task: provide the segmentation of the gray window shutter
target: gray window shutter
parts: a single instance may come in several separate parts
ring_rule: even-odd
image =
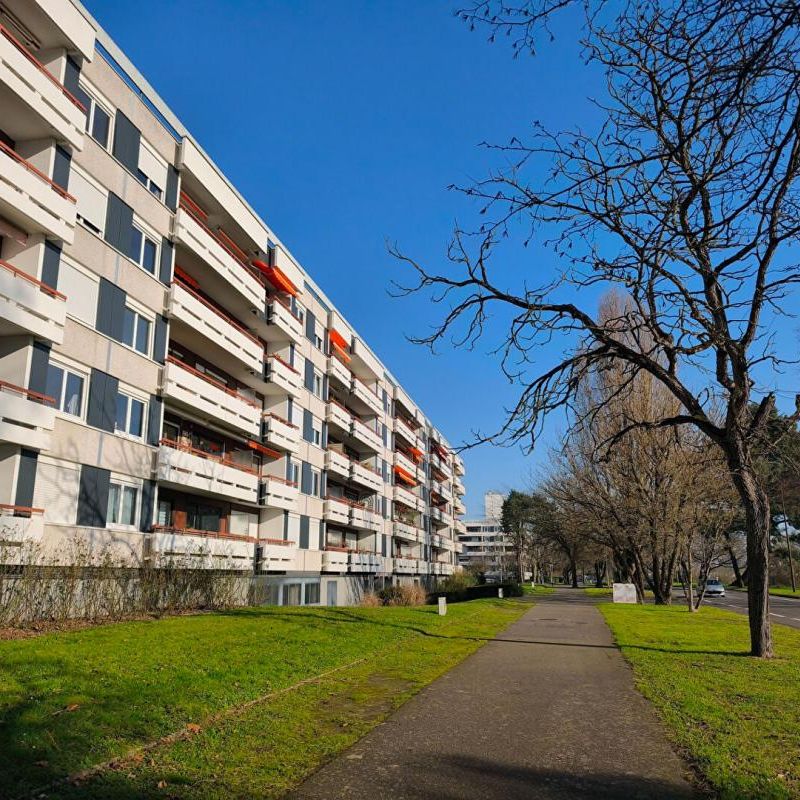
[[[384,483],[389,483],[388,469],[388,465],[386,461],[382,459],[382,475]]]
[[[303,461],[301,465],[301,484],[300,489],[302,493],[310,495],[312,491],[312,479],[311,464],[307,462]]]
[[[108,198],[104,237],[109,244],[127,255],[130,251],[131,239],[131,233],[133,222],[133,209],[115,194],[110,192]]]
[[[312,342],[314,342],[315,336],[316,322],[315,315],[311,311],[307,309],[306,312],[306,318],[305,322],[306,332],[306,337]]]
[[[309,359],[305,359],[304,372],[304,382],[305,388],[312,392],[313,392],[314,382],[314,369],[313,362]]]
[[[324,498],[327,494],[327,472],[323,469],[320,474],[320,496]]]
[[[292,481],[292,463],[291,459],[287,454],[286,459],[285,479],[288,481]]]
[[[323,421],[322,423],[321,442],[322,448],[325,449],[327,448],[328,438],[328,428],[327,423]]]
[[[309,410],[305,409],[303,411],[303,439],[308,442],[313,442],[313,416]]]
[[[43,283],[53,289],[57,289],[58,282],[61,252],[61,248],[56,244],[46,240],[44,243],[45,246],[42,267],[42,275],[41,279]]]
[[[381,502],[382,516],[385,520],[388,518],[387,513],[387,499],[385,496],[381,496]]]
[[[157,315],[155,319],[153,354],[153,360],[164,365],[167,351],[168,326],[167,319],[161,315]]]
[[[177,169],[173,165],[168,165],[167,176],[167,183],[165,191],[165,204],[173,211],[177,211],[178,201],[178,178],[179,174]]]
[[[163,402],[161,398],[151,394],[148,411],[147,432],[147,443],[152,446],[158,446],[161,436]]]
[[[292,341],[289,345],[289,362],[290,366],[295,367],[295,345]]]
[[[96,329],[100,332],[105,334],[118,341],[122,340],[124,309],[127,297],[126,292],[105,278],[101,278],[98,293],[98,302],[96,320]]]
[[[387,445],[387,426],[384,424],[382,424],[382,438],[383,446],[386,447]]]
[[[387,555],[387,535],[381,535],[381,555],[385,558]]]
[[[100,370],[92,369],[89,388],[87,411],[87,424],[112,433],[115,429],[117,394],[118,396],[118,380],[112,376]]]
[[[115,120],[112,153],[121,163],[136,176],[138,170],[140,141],[140,131],[125,114],[117,109]]]
[[[284,510],[283,515],[283,540],[287,541],[288,539],[289,511]]]
[[[322,378],[322,399],[327,402],[328,398],[328,377],[324,374]]]
[[[69,184],[71,157],[70,153],[58,144],[55,149],[55,154],[52,179],[56,185],[66,190]]]
[[[106,522],[110,477],[110,471],[89,465],[84,464],[81,468],[77,514],[77,524],[82,526],[105,527]]]
[[[302,549],[308,549],[309,545],[309,535],[310,521],[309,517],[305,515],[300,515],[299,538],[299,547]]]
[[[319,520],[319,550],[325,550],[325,524],[323,520]]]
[[[50,346],[40,342],[35,341],[33,345],[28,386],[30,390],[42,394],[46,393],[50,351]]]
[[[159,280],[166,285],[170,285],[173,274],[173,264],[174,246],[170,240],[165,237],[162,240],[159,271]]]
[[[38,452],[22,448],[20,452],[20,458],[15,498],[15,505],[27,508],[32,507],[33,502],[38,456]]]
[[[79,86],[80,68],[76,61],[72,57],[67,56],[66,61],[64,81],[64,85],[73,96],[82,104],[87,115],[90,107],[91,100],[85,91]]]
[[[140,531],[147,532],[151,530],[153,523],[153,512],[155,503],[156,485],[156,481],[149,479],[144,479],[142,489],[142,495],[140,513]]]

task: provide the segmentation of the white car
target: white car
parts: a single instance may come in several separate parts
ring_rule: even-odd
[[[705,592],[708,597],[725,597],[725,586],[719,579],[713,578],[707,579]]]

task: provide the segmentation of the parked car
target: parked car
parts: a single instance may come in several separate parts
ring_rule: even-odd
[[[725,597],[725,587],[721,580],[714,578],[709,578],[706,583],[706,595],[710,597]]]

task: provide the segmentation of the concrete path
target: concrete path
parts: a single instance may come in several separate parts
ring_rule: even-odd
[[[671,749],[650,706],[634,689],[632,674],[612,641],[610,632],[591,599],[582,592],[564,589],[549,597],[537,599],[535,606],[502,634],[413,698],[389,719],[309,779],[290,797],[323,800],[448,800],[464,798],[483,800],[573,800],[580,798],[658,799],[696,797],[686,778],[686,767]]]

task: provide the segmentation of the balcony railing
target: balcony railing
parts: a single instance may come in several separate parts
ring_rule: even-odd
[[[76,198],[70,194],[66,189],[58,185],[48,176],[42,171],[26,160],[4,142],[0,141],[0,151],[21,165],[25,169],[51,188],[55,192],[63,198],[74,204],[76,203]]]
[[[87,110],[83,105],[64,85],[60,83],[34,55],[30,53],[18,39],[4,26],[0,24],[0,34],[12,44],[29,61],[72,103],[83,113],[86,114]]]
[[[364,381],[356,376],[353,376],[350,387],[351,393],[378,415],[383,411],[383,403],[381,399],[373,389]]]
[[[49,449],[51,432],[54,426],[55,414],[55,398],[0,380],[0,441],[40,450]]]
[[[263,418],[265,422],[264,438],[270,444],[281,448],[290,452],[295,452],[299,446],[299,430],[298,426],[279,416],[272,412],[268,411],[263,413]]]
[[[300,394],[301,388],[300,373],[279,355],[275,353],[266,354],[267,372],[267,382],[273,386],[282,393],[286,393],[296,397]]]
[[[260,500],[262,505],[287,510],[294,510],[296,506],[298,495],[298,488],[297,483],[280,477],[269,475],[264,475],[263,480]]]
[[[303,334],[302,324],[299,317],[292,311],[290,306],[284,299],[277,295],[273,295],[267,306],[267,324],[274,327],[279,331],[283,333],[296,342],[301,342]]]
[[[0,260],[0,315],[6,322],[9,329],[14,326],[38,337],[60,344],[63,340],[63,335],[66,318],[65,296],[59,292],[5,261]]]

